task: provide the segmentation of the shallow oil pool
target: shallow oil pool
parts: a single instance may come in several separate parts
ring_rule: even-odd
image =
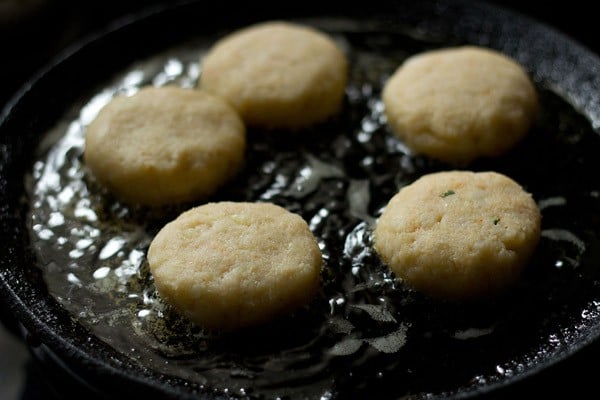
[[[432,301],[403,287],[378,260],[371,248],[372,226],[390,197],[400,188],[426,173],[452,168],[411,154],[409,150],[387,130],[379,94],[386,79],[407,55],[442,45],[420,36],[416,39],[379,30],[361,31],[360,26],[331,20],[314,22],[334,35],[350,57],[351,75],[343,113],[327,123],[299,133],[250,131],[245,170],[210,200],[271,201],[303,216],[318,240],[324,256],[323,284],[317,299],[307,309],[261,328],[240,334],[213,335],[181,319],[158,298],[144,256],[153,236],[163,225],[194,204],[156,210],[128,206],[115,200],[93,180],[82,161],[85,130],[100,108],[114,96],[134,94],[142,85],[178,85],[193,89],[201,72],[200,58],[216,37],[193,41],[129,67],[82,104],[75,104],[43,142],[27,182],[31,240],[50,293],[94,334],[147,369],[188,380],[194,388],[243,397],[330,398],[367,393],[381,397],[418,396],[486,385],[525,371],[548,359],[579,334],[586,325],[598,323],[600,317],[599,260],[600,186],[592,171],[600,171],[600,138],[586,119],[538,81],[543,110],[539,121],[525,141],[504,157],[476,162],[468,169],[497,171],[512,177],[532,193],[543,213],[542,241],[519,286],[501,298],[466,305]],[[588,302],[590,290],[598,295],[599,302]]]

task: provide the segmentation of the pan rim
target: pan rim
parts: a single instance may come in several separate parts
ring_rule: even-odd
[[[42,319],[27,306],[26,302],[9,281],[5,253],[0,259],[0,295],[13,314],[17,315],[28,331],[35,331],[41,341],[54,344],[54,352],[60,346],[84,365],[92,363],[97,367],[106,369],[106,375],[123,375],[128,379],[140,379],[143,383],[155,386],[160,390],[165,390],[165,385],[154,382],[149,376],[145,377],[129,374],[125,371],[92,356],[67,338],[56,334],[56,326]],[[195,1],[184,1],[168,6],[160,7],[125,17],[104,30],[82,39],[62,52],[51,62],[31,78],[9,101],[0,114],[0,132],[4,135],[4,127],[14,111],[36,86],[53,70],[77,57],[80,51],[96,41],[107,41],[113,36],[118,37],[124,28],[133,26],[149,19],[159,17],[167,9],[171,10],[182,9]],[[541,33],[555,45],[570,49],[571,54],[559,54],[556,58],[578,55],[582,67],[588,68],[588,74],[600,71],[600,57],[578,43],[567,37],[553,28],[531,19],[489,4],[479,4],[462,1],[447,0],[446,3],[462,5],[469,8],[479,9],[479,13],[489,12],[501,13],[499,19],[509,20],[510,16],[517,16],[515,24],[531,24],[531,30],[525,30],[531,36]],[[496,382],[461,393],[453,394],[453,398],[470,398],[493,392],[498,389],[526,379],[567,359],[598,340],[600,336],[600,325],[596,325],[591,334],[574,343],[566,349],[552,356],[551,360],[542,362],[523,372]],[[596,98],[594,103],[580,101],[575,98],[573,90],[578,83],[573,81],[572,87],[563,94],[565,98],[590,119],[596,131],[600,120],[600,101]],[[4,213],[0,213],[0,222],[4,223],[8,222]],[[3,208],[7,199],[4,194],[0,196]],[[547,76],[550,82],[558,85],[562,82],[552,82],[553,76]],[[600,84],[600,79],[597,74],[594,81]],[[529,68],[528,60],[520,60]],[[11,242],[8,247],[17,245]],[[181,395],[179,391],[171,393]]]

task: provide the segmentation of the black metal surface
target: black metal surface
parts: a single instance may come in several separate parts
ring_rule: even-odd
[[[123,26],[108,34],[99,36],[78,49],[74,49],[59,62],[41,73],[6,109],[0,120],[0,219],[2,223],[0,235],[5,245],[0,254],[0,285],[3,299],[33,335],[32,341],[43,343],[43,354],[55,354],[91,386],[118,392],[122,386],[148,396],[156,391],[174,394],[186,390],[170,383],[168,379],[141,371],[103,343],[96,341],[48,296],[40,273],[27,249],[27,238],[20,201],[23,190],[22,178],[31,161],[31,151],[40,135],[47,130],[72,102],[89,89],[126,64],[188,36],[210,30],[221,23],[217,18],[202,18],[204,25],[198,23],[199,15],[223,15],[228,7],[188,5],[165,11],[155,10],[140,21],[132,23],[123,20]],[[595,88],[600,87],[600,63],[597,57],[545,27],[500,11],[492,12],[484,6],[468,4],[439,2],[433,6],[397,3],[394,7],[388,4],[373,8],[391,22],[401,21],[422,26],[451,41],[477,43],[499,48],[514,55],[540,78],[557,86],[592,119],[600,120],[600,102]],[[267,14],[261,14],[259,9],[226,22],[232,25],[253,21],[260,15],[264,19],[289,15],[310,14],[310,8],[298,7],[294,10],[272,10]],[[565,357],[597,338],[600,327],[589,331],[588,340],[575,343],[564,353]],[[507,380],[512,386],[503,389],[512,392],[535,388],[535,382],[517,383]],[[77,73],[82,68],[93,64],[98,73],[92,82],[87,75]],[[365,10],[345,9],[344,13],[351,16],[365,16]],[[339,10],[328,10],[324,4],[318,14],[339,13]],[[548,379],[540,374],[539,379]],[[493,396],[504,395],[497,392]]]

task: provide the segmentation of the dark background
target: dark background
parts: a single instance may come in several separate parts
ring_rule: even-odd
[[[0,109],[35,72],[46,65],[64,49],[84,36],[107,27],[112,21],[145,8],[168,3],[164,1],[122,0],[85,1],[75,0],[0,0]],[[561,31],[600,55],[600,36],[594,27],[598,22],[598,17],[589,8],[588,2],[576,0],[568,2],[551,2],[495,1],[496,4],[529,16]],[[586,350],[572,359],[528,383],[522,388],[536,397],[600,398],[600,383],[596,377],[596,363],[600,356],[599,345]],[[0,327],[0,400],[12,400],[18,398],[25,400],[59,398],[50,392],[41,372],[28,361],[27,353]],[[18,378],[21,382],[24,376],[27,383],[14,383],[21,386],[19,397],[6,398],[1,387],[10,384],[9,380]],[[0,303],[0,317],[4,319],[7,325],[12,325],[7,315],[3,315]],[[19,368],[23,371],[17,375],[10,373],[10,368]],[[58,381],[58,391],[64,390]],[[510,395],[505,392],[500,398]]]

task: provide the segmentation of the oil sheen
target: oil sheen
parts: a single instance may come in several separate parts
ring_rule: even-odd
[[[471,390],[518,375],[546,361],[588,324],[599,323],[600,304],[586,302],[583,294],[598,290],[598,238],[600,229],[599,137],[586,118],[540,82],[536,82],[544,111],[528,137],[506,156],[474,162],[469,168],[478,171],[495,170],[513,178],[533,194],[544,216],[541,244],[518,286],[499,298],[466,304],[432,301],[408,289],[381,264],[371,247],[373,225],[391,196],[423,174],[453,168],[415,155],[386,128],[380,95],[383,83],[408,55],[444,44],[424,37],[365,27],[342,20],[310,21],[331,33],[349,56],[351,68],[343,112],[324,124],[298,133],[249,131],[245,168],[241,174],[212,198],[170,208],[150,209],[120,203],[95,182],[83,162],[84,134],[100,108],[117,95],[133,95],[142,85],[195,87],[202,70],[201,57],[216,37],[195,40],[130,66],[70,110],[44,139],[27,180],[31,242],[50,293],[89,331],[143,368],[174,378],[192,391],[213,392],[234,397],[301,398],[323,399],[373,396],[396,398]],[[270,201],[302,215],[317,238],[324,260],[321,290],[312,305],[266,326],[236,334],[220,335],[205,331],[181,318],[158,297],[145,257],[150,241],[162,226],[188,208],[209,201]]]

